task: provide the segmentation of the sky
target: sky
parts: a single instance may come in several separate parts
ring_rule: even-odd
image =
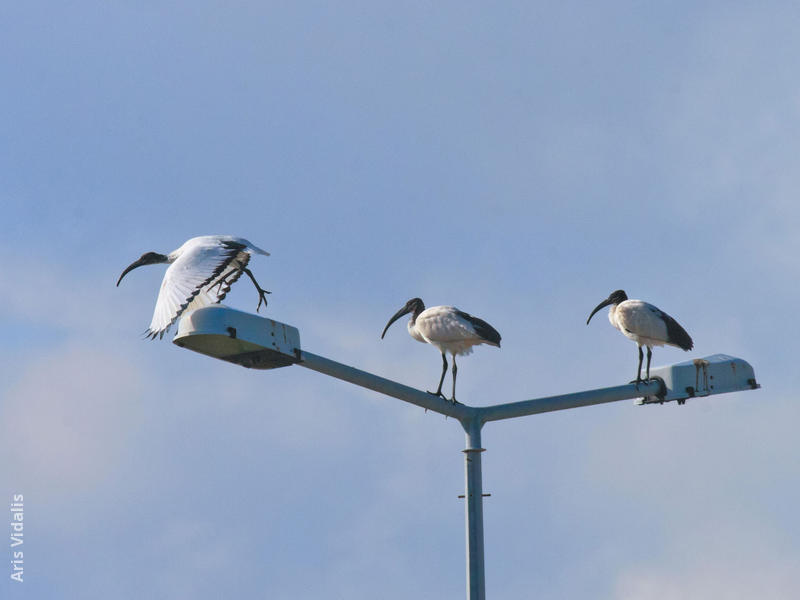
[[[800,79],[800,8],[789,2],[503,2],[76,2],[63,4],[33,1],[0,5],[0,201],[4,224],[0,238],[0,496],[10,523],[13,497],[24,495],[24,583],[11,580],[13,548],[3,544],[2,598],[457,598],[465,595],[463,430],[457,421],[295,366],[262,373],[225,363],[141,336],[149,323],[164,267],[139,268],[114,287],[121,271],[145,251],[170,252],[194,235],[227,234],[245,237],[272,254],[250,262],[259,283],[273,292],[261,314],[299,328],[303,349],[425,390],[436,384],[442,366],[437,351],[411,340],[399,322],[380,340],[383,325],[410,298],[456,306],[488,321],[502,334],[502,349],[483,346],[459,361],[458,400],[476,407],[626,383],[635,375],[637,349],[598,315],[586,326],[588,313],[615,288],[655,304],[677,319],[693,336],[695,349],[655,348],[654,367],[723,352],[751,363],[762,389],[652,407],[623,402],[486,424],[482,440],[487,597],[628,600],[795,598],[800,594],[800,461],[795,344],[800,245]],[[256,291],[243,279],[224,301],[238,310],[256,311]]]

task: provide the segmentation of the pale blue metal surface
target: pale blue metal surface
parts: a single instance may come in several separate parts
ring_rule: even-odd
[[[703,397],[710,395],[758,388],[753,368],[749,363],[741,359],[722,354],[715,355],[690,360],[667,366],[651,369],[651,375],[664,381],[667,393],[662,397],[649,395],[639,400],[639,404],[661,403],[675,400],[682,405],[687,399]]]
[[[485,600],[484,534],[483,527],[482,453],[486,450],[481,445],[481,424],[478,419],[474,419],[467,423],[463,423],[466,433],[467,448],[463,450],[465,457],[465,514],[466,546],[466,572],[467,594],[468,600]]]
[[[655,396],[661,392],[662,384],[656,380],[646,382],[634,383],[530,400],[489,406],[478,409],[481,419],[485,422],[518,417],[587,406],[636,398],[650,395]]]
[[[433,394],[410,387],[405,385],[305,351],[300,350],[298,354],[300,360],[297,364],[310,369],[372,390],[460,420],[469,418],[476,412],[466,405],[449,401]]]
[[[173,340],[176,345],[249,368],[268,369],[291,365],[299,361],[295,350],[300,348],[300,337],[297,328],[272,320],[217,304],[190,312],[180,320],[177,332]]]

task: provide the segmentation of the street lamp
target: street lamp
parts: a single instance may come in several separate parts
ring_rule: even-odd
[[[298,328],[220,305],[214,305],[193,311],[182,318],[172,343],[203,354],[254,369],[272,369],[296,364],[457,419],[466,432],[465,465],[465,516],[466,522],[467,600],[485,600],[481,453],[486,450],[481,447],[481,430],[486,422],[629,399],[638,399],[637,404],[663,403],[673,401],[683,404],[690,398],[759,388],[752,367],[744,360],[720,354],[687,361],[651,370],[651,379],[637,384],[633,383],[537,399],[479,407],[473,407],[448,400],[302,350]]]

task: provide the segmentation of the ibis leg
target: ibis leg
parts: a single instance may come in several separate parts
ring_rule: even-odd
[[[224,284],[230,286],[230,283],[227,281],[229,276],[236,274],[238,271],[238,269],[234,269],[219,277],[217,281],[211,283],[210,288],[216,285],[217,287],[217,295],[221,294],[221,289]]]
[[[266,294],[272,293],[261,288],[252,273],[248,268],[243,268],[242,270],[251,280],[255,286],[258,292],[259,296],[259,302],[257,306],[257,313],[262,303],[267,306]]]
[[[453,353],[453,364],[452,371],[453,383],[452,398],[452,402],[455,403],[456,401],[455,395],[457,370],[456,357]]]
[[[429,391],[427,392],[444,398],[444,396],[441,391],[442,386],[445,375],[447,370],[448,364],[446,358],[445,352],[442,352],[442,356],[443,364],[442,372],[438,387],[436,392],[431,392]]]
[[[643,351],[641,345],[639,345],[638,348],[639,359],[638,364],[636,383],[638,384],[641,380],[641,370],[643,359]]]
[[[649,374],[650,364],[651,362],[652,350],[650,346],[648,346],[647,349],[647,356],[646,375],[646,379],[648,382],[650,378]]]

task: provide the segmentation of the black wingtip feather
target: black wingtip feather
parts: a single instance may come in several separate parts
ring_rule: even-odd
[[[159,331],[154,331],[149,328],[144,331],[142,335],[143,335],[143,339],[148,340],[163,339],[164,334],[169,330],[169,326],[163,330]]]
[[[485,321],[462,311],[458,311],[458,315],[470,322],[478,335],[483,339],[492,344],[496,344],[500,348],[501,336],[498,331]]]
[[[693,340],[683,327],[674,319],[668,315],[664,314],[662,315],[667,327],[668,343],[677,346],[685,351],[689,351],[694,347]]]

